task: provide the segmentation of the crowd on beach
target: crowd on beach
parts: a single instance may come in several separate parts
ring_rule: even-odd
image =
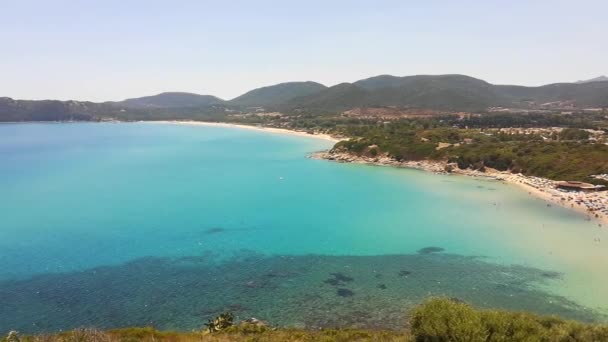
[[[562,205],[562,206],[572,208],[586,215],[588,220],[595,219],[608,224],[608,193],[605,191],[595,191],[591,192],[564,190],[557,187],[555,182],[544,178],[536,177],[530,177],[519,174],[509,175],[511,182],[522,184],[531,189],[538,191],[537,195],[546,200]]]

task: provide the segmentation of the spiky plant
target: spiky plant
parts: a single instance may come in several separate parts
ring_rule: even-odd
[[[231,312],[227,312],[221,314],[212,320],[209,320],[205,325],[206,327],[204,331],[210,333],[218,332],[234,325],[234,316]]]
[[[17,331],[10,331],[6,339],[7,342],[20,342],[20,340],[19,335]]]

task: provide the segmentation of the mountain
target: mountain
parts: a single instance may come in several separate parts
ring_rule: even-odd
[[[356,107],[371,105],[367,102],[370,92],[356,85],[348,83],[342,83],[322,90],[318,92],[309,95],[296,97],[286,103],[281,104],[280,108],[288,110],[301,109],[320,111],[341,111]]]
[[[388,75],[383,75],[358,81],[352,84],[344,83],[305,97],[298,97],[287,103],[290,107],[299,109],[320,108],[331,111],[363,106],[398,106],[453,110],[482,110],[491,105],[502,103],[501,99],[494,90],[494,86],[484,81],[462,75],[448,75],[430,76],[424,75],[400,77]]]
[[[569,83],[552,84],[538,87],[532,87],[501,85],[494,85],[482,80],[463,75],[423,75],[399,77],[388,75],[382,75],[355,82],[351,84],[346,83],[325,89],[312,95],[294,98],[281,107],[285,109],[336,111],[358,107],[374,107],[393,106],[456,111],[482,111],[492,106],[527,107],[531,101],[537,104],[560,101],[571,101],[580,107],[608,107],[608,82],[593,82],[581,84]]]
[[[389,75],[381,75],[361,80],[354,82],[354,85],[356,85],[367,90],[375,90],[385,88],[391,88],[400,86],[403,82],[404,77],[400,77]]]
[[[586,80],[580,80],[576,82],[578,84],[596,82],[604,82],[608,81],[608,77],[607,77],[603,75],[598,77]]]
[[[560,83],[534,87],[511,85],[495,85],[479,79],[463,75],[421,75],[400,77],[388,75],[382,75],[348,83],[343,83],[330,87],[314,82],[291,82],[255,89],[227,102],[214,96],[172,92],[114,102],[97,103],[82,101],[60,101],[50,100],[38,101],[16,100],[9,98],[0,98],[0,121],[50,121],[73,120],[99,120],[105,118],[119,118],[125,120],[158,120],[173,119],[212,120],[221,121],[227,111],[241,110],[245,107],[263,107],[268,110],[276,110],[285,112],[338,113],[358,107],[385,107],[390,106],[436,110],[463,111],[483,111],[492,106],[500,106],[516,108],[538,108],[538,105],[553,102],[569,102],[579,108],[592,107],[608,107],[608,83],[603,76],[583,83]]]
[[[111,104],[118,106],[123,106],[129,108],[175,108],[198,107],[202,107],[217,104],[223,104],[223,100],[214,96],[208,95],[200,95],[191,93],[179,92],[166,92],[156,95],[129,99],[119,102],[114,102]]]
[[[327,88],[327,87],[319,83],[308,81],[310,82],[294,82],[282,83],[275,85],[254,89],[244,94],[229,101],[229,104],[243,106],[258,107],[265,107],[283,104],[297,97],[305,96],[319,92]]]
[[[156,107],[132,107],[126,106],[120,102],[110,102],[100,103],[73,101],[44,100],[40,101],[26,100],[16,100],[3,96],[0,100],[0,122],[39,121],[98,121],[106,119],[117,119],[129,121],[148,120],[207,120],[220,121],[224,116],[226,108],[223,104],[199,106],[166,108]],[[171,103],[164,103],[165,107]]]
[[[89,121],[95,119],[91,113],[93,107],[97,107],[98,104],[87,102],[67,101],[45,100],[38,101],[16,100],[3,96],[0,100],[0,122],[37,121],[67,121],[71,120],[84,121]]]
[[[578,107],[608,107],[608,82],[590,82],[581,84],[573,83],[559,83],[546,85],[538,87],[529,87],[501,85],[494,86],[497,93],[506,105],[519,106],[526,101],[533,101],[537,103],[543,103],[561,101],[574,101]]]

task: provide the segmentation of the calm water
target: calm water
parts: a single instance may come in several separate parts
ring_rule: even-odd
[[[164,329],[193,329],[201,326],[205,319],[228,309],[241,318],[254,316],[276,324],[306,327],[343,326],[403,328],[408,309],[429,295],[448,295],[480,306],[528,310],[586,320],[605,320],[608,304],[608,230],[565,209],[550,207],[520,190],[498,182],[480,181],[458,176],[438,176],[419,171],[334,163],[306,158],[307,153],[331,147],[331,143],[322,140],[227,128],[150,124],[9,124],[0,126],[0,334],[13,328],[26,332],[49,331],[85,326],[111,327],[151,324]]]

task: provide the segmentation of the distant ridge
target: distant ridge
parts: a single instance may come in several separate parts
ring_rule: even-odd
[[[338,113],[358,107],[383,107],[390,106],[439,110],[478,112],[499,106],[515,108],[527,108],[532,103],[569,102],[576,107],[608,108],[608,77],[602,76],[589,80],[576,83],[558,83],[535,87],[511,85],[494,85],[483,80],[464,75],[450,74],[446,75],[427,75],[405,76],[380,75],[350,83],[343,83],[329,87],[315,82],[288,82],[255,89],[228,101],[213,96],[179,92],[169,92],[116,102],[97,103],[82,101],[26,101],[0,97],[0,121],[92,120],[109,117],[136,120],[167,119],[209,119],[220,120],[225,113],[241,111],[248,107],[262,107],[266,110],[279,111],[286,113]]]
[[[309,81],[307,82],[289,82],[255,89],[248,92],[229,101],[229,103],[234,105],[255,106],[276,106],[287,102],[299,96],[305,96],[322,91],[327,88],[327,87],[319,83]]]
[[[575,83],[579,84],[595,82],[603,82],[608,81],[608,77],[607,77],[603,75],[601,76],[586,80],[580,80]]]
[[[312,95],[295,98],[282,106],[287,109],[337,111],[357,107],[397,106],[459,111],[482,111],[492,106],[524,107],[530,102],[543,103],[557,101],[572,101],[582,106],[608,106],[608,82],[597,82],[581,84],[569,83],[552,84],[539,87],[529,87],[491,84],[485,81],[464,75],[452,74],[454,75],[423,75],[399,77],[390,75],[383,75],[369,78],[352,83],[345,83],[334,86]]]
[[[201,95],[183,92],[165,92],[157,95],[129,99],[119,102],[112,102],[116,105],[132,108],[172,108],[195,107],[207,106],[215,104],[220,104],[225,101],[215,96],[207,95]]]

